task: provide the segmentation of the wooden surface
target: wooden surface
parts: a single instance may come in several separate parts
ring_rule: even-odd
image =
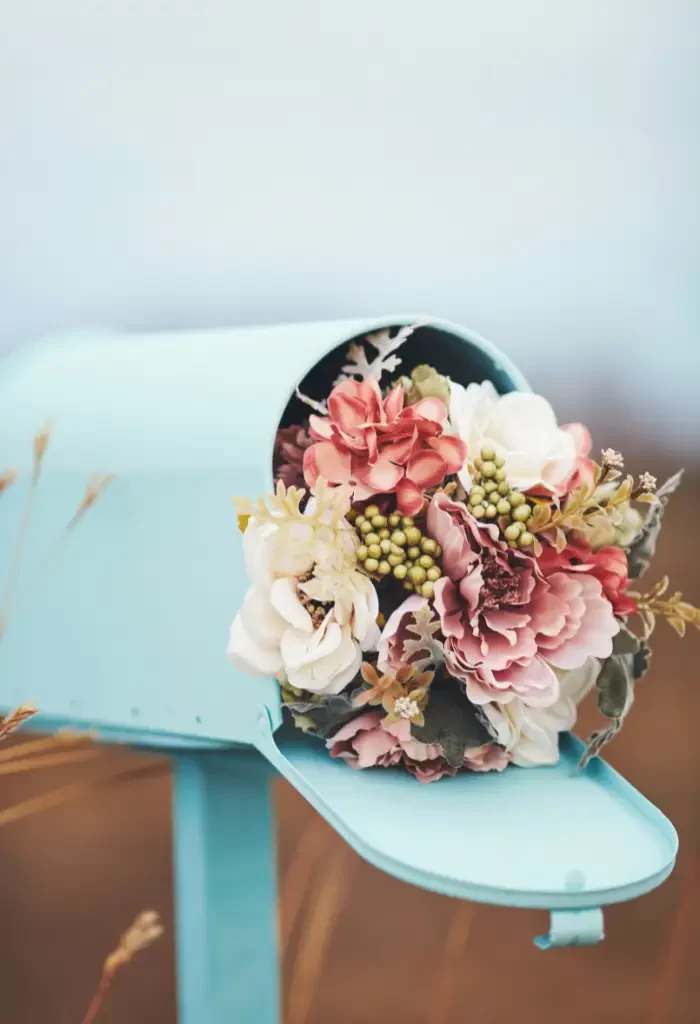
[[[532,937],[548,927],[545,914],[460,903],[403,885],[362,862],[286,784],[278,783],[280,870],[286,1024],[440,1024],[444,1022],[495,1024],[516,1018],[523,1024],[693,1024],[700,1020],[700,853],[700,723],[699,634],[678,640],[665,623],[658,624],[653,669],[641,685],[630,720],[609,751],[609,760],[674,821],[682,840],[677,870],[659,890],[636,901],[606,910],[607,939],[600,947],[541,953],[532,946]],[[139,910],[150,906],[160,911],[168,928],[167,938],[136,960],[116,982],[99,1019],[103,1024],[174,1024],[169,778],[165,762],[162,775],[88,793],[80,800],[0,829],[0,1024],[80,1024],[104,957]],[[693,475],[668,514],[657,565],[671,575],[673,584],[700,602],[696,509],[700,507],[700,474]],[[72,780],[96,778],[137,762],[134,755],[115,750],[94,765],[2,778],[2,807]],[[587,703],[579,730],[585,734],[595,717]]]

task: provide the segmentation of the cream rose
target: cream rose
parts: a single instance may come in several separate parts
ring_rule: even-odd
[[[323,595],[330,607],[320,624],[315,623],[301,599],[301,591],[306,586],[313,591],[314,578],[305,585],[290,577],[276,579],[268,586],[265,579],[250,588],[231,629],[227,653],[230,660],[246,672],[285,679],[294,687],[320,694],[338,694],[358,673],[364,652],[375,648],[379,635],[376,619],[379,602],[372,582],[359,572],[348,570],[339,574],[337,602],[332,599],[328,575],[323,580]]]
[[[581,667],[567,672],[557,671],[560,687],[560,694],[556,703],[548,707],[528,707],[519,698],[507,704],[487,704],[481,708],[490,722],[496,740],[512,757],[512,762],[522,767],[533,767],[557,763],[559,756],[558,738],[560,732],[570,730],[576,721],[577,706],[593,686],[602,665],[596,658],[589,658]]]
[[[452,430],[466,443],[468,462],[478,458],[483,446],[493,448],[504,460],[508,480],[512,487],[525,491],[541,487],[553,492],[573,473],[576,461],[576,448],[573,436],[558,426],[553,410],[544,397],[525,392],[514,392],[499,396],[492,384],[487,381],[480,385],[472,382],[467,388],[452,381],[449,415]],[[467,466],[459,474],[461,482],[468,490],[471,482]]]

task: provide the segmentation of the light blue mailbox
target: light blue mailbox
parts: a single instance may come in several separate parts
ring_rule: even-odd
[[[596,942],[603,937],[601,906],[639,896],[661,883],[672,870],[678,845],[674,829],[663,815],[602,761],[576,772],[581,745],[571,736],[562,737],[562,759],[556,767],[459,776],[432,786],[420,786],[406,773],[383,770],[356,772],[331,759],[319,741],[283,730],[277,684],[245,677],[226,663],[228,627],[247,587],[232,495],[255,495],[270,489],[273,437],[297,384],[306,377],[310,391],[335,359],[336,373],[348,342],[381,327],[411,323],[412,317],[381,320],[158,334],[87,333],[40,342],[4,360],[0,372],[0,466],[18,466],[24,477],[0,501],[0,569],[5,570],[31,471],[31,438],[49,416],[55,425],[26,544],[28,576],[81,498],[86,476],[96,471],[117,474],[113,483],[71,538],[69,551],[46,567],[41,586],[17,606],[2,644],[2,707],[33,699],[41,709],[40,726],[95,726],[101,739],[166,750],[173,759],[179,1007],[182,1024],[271,1024],[278,1019],[274,844],[269,791],[272,765],[371,863],[408,882],[451,896],[501,905],[542,908],[552,913],[551,933],[537,942],[543,947]],[[528,387],[518,370],[487,341],[455,325],[433,320],[411,339],[437,368],[465,382],[490,378],[501,391]]]

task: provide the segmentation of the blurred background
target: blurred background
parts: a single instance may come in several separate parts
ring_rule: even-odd
[[[631,469],[663,475],[684,463],[689,479],[668,512],[658,563],[691,598],[700,599],[696,502],[700,496],[699,325],[700,7],[695,0],[491,0],[311,2],[203,0],[25,0],[3,5],[0,63],[0,345],[5,352],[45,333],[83,326],[135,328],[226,325],[408,312],[433,314],[468,325],[501,346],[553,402],[561,419],[590,422],[596,445],[623,449]],[[362,863],[285,785],[278,785],[281,904],[287,1024],[501,1022],[516,1013],[523,1022],[684,1024],[698,1020],[700,761],[693,723],[699,718],[697,634],[679,642],[661,622],[651,672],[625,730],[610,748],[609,760],[672,818],[682,837],[676,873],[656,893],[606,912],[608,938],[601,947],[541,954],[529,942],[545,925],[544,915],[461,904],[405,886]],[[106,953],[140,908],[154,905],[169,922],[169,936],[120,977],[101,1018],[107,1024],[129,1021],[174,1022],[168,777],[165,773],[17,821],[0,831],[0,990],[0,1020],[18,1024],[79,1023]],[[40,792],[47,781],[32,775],[2,785],[8,804]],[[65,780],[90,776],[71,768]],[[593,722],[587,707],[580,731]]]

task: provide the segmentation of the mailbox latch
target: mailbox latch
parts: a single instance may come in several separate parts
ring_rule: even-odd
[[[538,949],[547,950],[552,948],[591,945],[597,944],[604,939],[604,930],[603,913],[600,907],[575,910],[555,910],[551,912],[550,930],[548,935],[538,936],[533,940]]]

